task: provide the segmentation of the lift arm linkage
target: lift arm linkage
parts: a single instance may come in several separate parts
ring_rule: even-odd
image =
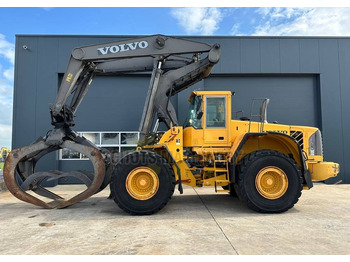
[[[220,57],[220,49],[218,44],[214,45],[160,35],[143,37],[108,43],[75,48],[72,52],[67,69],[65,73],[55,102],[50,108],[52,119],[52,123],[55,127],[70,126],[74,125],[73,119],[76,111],[96,74],[117,74],[131,72],[153,71],[140,125],[141,136],[149,135],[155,115],[169,127],[171,123],[178,124],[174,109],[169,100],[170,97],[208,76],[213,65],[217,63]],[[207,57],[201,61],[199,56],[203,53],[208,53]],[[74,92],[69,106],[65,104],[68,98]],[[188,58],[188,54],[192,54],[192,58]]]

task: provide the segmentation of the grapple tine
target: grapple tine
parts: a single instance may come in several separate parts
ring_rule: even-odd
[[[68,140],[64,141],[61,145],[47,145],[44,140],[38,140],[31,145],[19,148],[11,151],[6,160],[4,167],[4,180],[7,188],[15,197],[23,201],[49,209],[56,208],[63,208],[74,204],[88,198],[97,192],[100,188],[104,180],[106,168],[103,156],[97,148],[87,145],[80,144],[76,142]],[[81,153],[88,157],[92,163],[94,171],[94,176],[90,185],[81,193],[69,199],[58,198],[51,202],[47,203],[36,197],[25,192],[18,183],[17,175],[18,167],[20,163],[24,166],[31,161],[36,162],[47,153],[60,149],[61,148],[67,148]],[[21,174],[21,179],[28,179],[31,175],[35,175],[34,170],[32,171],[26,171]],[[44,189],[46,190],[54,195],[50,190]]]
[[[74,150],[79,152],[85,155],[89,158],[93,165],[94,171],[95,176],[90,186],[86,190],[72,198],[68,200],[59,203],[55,208],[63,208],[84,200],[88,198],[97,192],[101,186],[103,182],[105,175],[106,167],[102,155],[98,149],[93,147],[87,146],[70,141],[65,141],[62,145],[62,147]]]
[[[40,141],[31,145],[19,148],[11,151],[6,159],[4,166],[4,170],[3,174],[5,183],[8,190],[17,198],[23,201],[39,206],[46,208],[53,208],[49,204],[27,193],[21,189],[17,182],[16,177],[16,169],[18,164],[22,159],[31,154],[37,152],[42,151],[48,148],[44,141]]]

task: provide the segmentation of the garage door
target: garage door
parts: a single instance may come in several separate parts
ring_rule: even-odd
[[[232,110],[235,111],[243,110],[245,116],[249,116],[251,109],[251,102],[253,98],[270,98],[267,117],[269,123],[275,121],[282,124],[302,125],[319,127],[320,108],[319,95],[317,84],[317,76],[311,75],[307,76],[229,76],[211,77],[205,80],[204,85],[204,90],[224,90],[235,91],[236,95],[232,99]],[[258,107],[257,105],[254,113],[258,112]]]
[[[139,125],[148,88],[149,78],[148,76],[96,76],[93,81],[89,90],[79,108],[77,111],[76,124],[75,130],[86,131],[109,131],[116,130],[121,131],[138,130]]]

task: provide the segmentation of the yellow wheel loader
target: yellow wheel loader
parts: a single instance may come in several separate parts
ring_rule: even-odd
[[[1,152],[0,156],[0,160],[5,161],[8,154],[9,154],[10,150],[10,149],[3,147],[2,147],[0,151]]]
[[[50,108],[53,129],[49,131],[45,137],[40,137],[30,145],[11,151],[5,163],[4,172],[5,183],[10,192],[19,199],[46,208],[62,208],[72,205],[89,197],[110,185],[111,196],[120,208],[131,214],[140,215],[147,215],[155,213],[164,207],[173,195],[176,185],[182,195],[184,185],[195,187],[212,186],[214,191],[235,194],[251,208],[259,212],[278,213],[290,209],[298,200],[303,189],[311,189],[313,180],[320,181],[337,175],[339,171],[339,164],[323,161],[322,139],[319,129],[311,127],[282,125],[267,122],[266,110],[269,100],[263,98],[259,114],[232,121],[231,103],[232,91],[194,91],[189,98],[189,107],[184,125],[179,125],[174,107],[171,103],[171,97],[209,76],[212,68],[220,60],[220,46],[216,44],[207,44],[161,35],[154,35],[109,43],[80,47],[73,50],[55,102]],[[147,96],[139,128],[140,136],[137,149],[129,152],[113,153],[98,147],[84,137],[79,135],[71,129],[74,125],[74,116],[95,75],[104,74],[122,74],[128,72],[152,72]],[[85,155],[92,163],[93,169],[65,172],[58,170],[43,172],[36,171],[36,163],[45,155],[58,149],[70,149]],[[86,190],[70,199],[65,199],[42,186],[43,182],[66,177],[74,177],[80,179],[86,186]],[[160,123],[165,123],[169,130],[164,133],[157,131]],[[28,189],[49,200],[49,202],[28,193]],[[70,96],[70,104],[66,102]]]

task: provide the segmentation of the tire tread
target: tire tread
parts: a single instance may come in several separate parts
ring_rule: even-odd
[[[166,168],[168,174],[171,174],[171,182],[172,188],[173,189],[169,190],[167,198],[164,199],[163,203],[156,208],[152,209],[152,210],[147,212],[143,211],[131,210],[118,200],[118,198],[114,196],[113,198],[115,202],[118,206],[120,208],[126,212],[132,215],[151,215],[158,212],[159,211],[166,206],[169,201],[174,193],[176,181],[175,180],[175,176],[173,171],[170,165],[167,161],[164,160],[164,158],[155,152],[146,150],[141,150],[143,151],[134,151],[140,153],[138,154],[143,154],[156,160],[156,161],[160,160],[163,164],[162,168]],[[112,186],[111,189],[112,191]]]
[[[288,210],[294,206],[298,201],[301,195],[303,181],[301,172],[299,168],[294,159],[290,158],[283,154],[277,151],[271,150],[258,150],[260,151],[255,151],[245,156],[237,167],[238,173],[238,181],[237,181],[240,199],[247,204],[248,207],[255,211],[262,213],[282,213]],[[299,182],[298,194],[295,195],[293,200],[291,204],[282,209],[278,210],[265,210],[260,208],[253,203],[248,197],[246,190],[245,190],[243,181],[244,179],[245,171],[251,163],[264,156],[277,156],[282,158],[286,160],[293,165],[293,167],[297,170],[300,183]]]

